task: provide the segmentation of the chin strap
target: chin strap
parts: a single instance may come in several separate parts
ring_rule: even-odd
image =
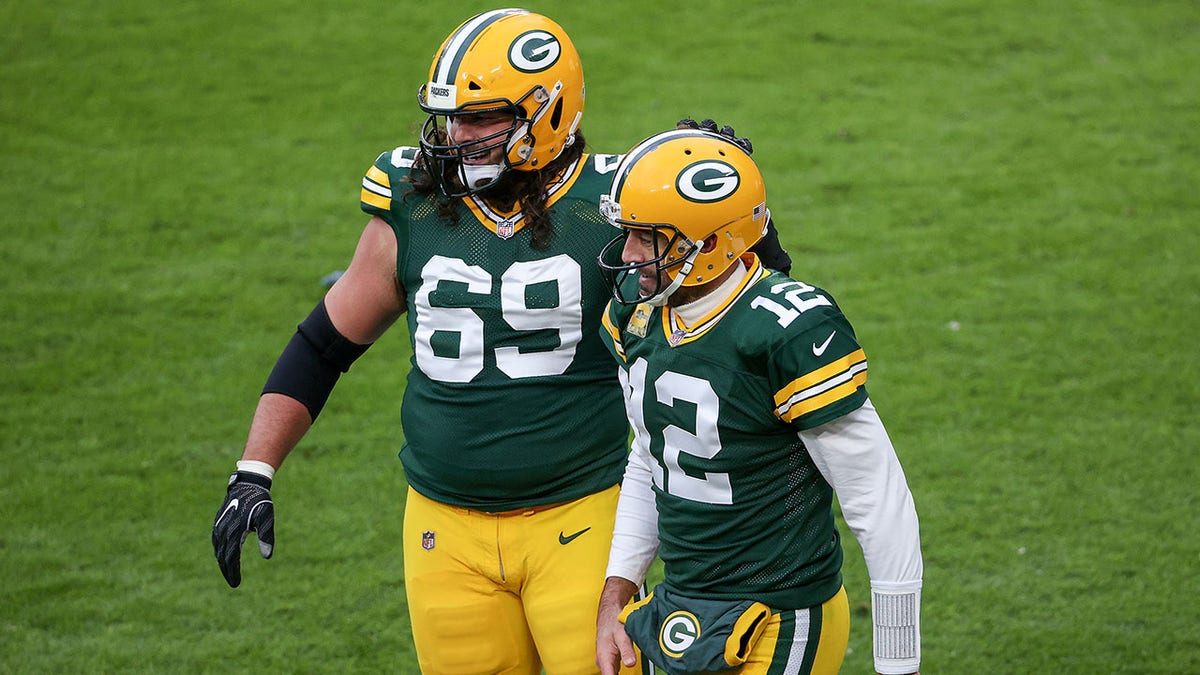
[[[670,284],[664,289],[647,300],[646,303],[652,306],[657,307],[664,305],[671,294],[672,294],[681,286],[683,281],[688,275],[692,269],[701,249],[701,245],[694,245],[693,249],[684,260],[678,272]]]

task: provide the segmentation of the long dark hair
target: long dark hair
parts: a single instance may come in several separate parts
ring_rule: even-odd
[[[543,250],[548,247],[554,235],[552,223],[547,205],[547,186],[573,163],[583,155],[586,143],[583,133],[577,129],[574,135],[575,141],[555,159],[539,170],[525,171],[512,169],[505,171],[495,185],[478,195],[492,206],[507,213],[517,208],[524,214],[525,228],[529,228],[532,248]],[[409,194],[432,195],[435,201],[439,217],[449,223],[458,224],[454,205],[459,199],[447,197],[439,190],[423,153],[418,153],[411,175],[412,189]],[[457,182],[457,172],[452,169],[448,172],[448,177]]]

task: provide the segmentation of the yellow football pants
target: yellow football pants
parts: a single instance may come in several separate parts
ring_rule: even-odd
[[[736,672],[740,675],[773,675],[777,673],[796,673],[814,675],[837,675],[844,659],[849,635],[849,610],[846,592],[843,587],[838,593],[820,606],[801,610],[774,613],[746,663]]]
[[[426,675],[455,674],[492,674],[537,675],[543,667],[548,675],[594,674],[596,609],[604,581],[619,489],[615,487],[568,503],[501,513],[489,513],[437,503],[409,488],[403,526],[405,582],[413,636],[422,672]]]

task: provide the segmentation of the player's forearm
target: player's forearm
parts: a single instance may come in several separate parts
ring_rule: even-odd
[[[278,470],[288,454],[298,443],[311,426],[311,418],[307,407],[295,399],[282,394],[268,393],[261,396],[254,415],[242,459],[264,462]]]
[[[920,582],[923,573],[918,520],[913,498],[890,440],[872,404],[868,399],[861,408],[842,418],[813,429],[802,431],[800,435],[820,471],[836,492],[846,521],[862,548],[872,580],[887,582]]]
[[[617,621],[621,611],[634,595],[639,585],[632,581],[618,576],[609,576],[606,581],[598,606],[598,625],[604,625]]]

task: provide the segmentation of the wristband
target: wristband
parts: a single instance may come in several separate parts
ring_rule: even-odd
[[[265,476],[268,480],[272,480],[276,469],[268,463],[256,460],[239,460],[236,465],[239,472],[246,472]]]

